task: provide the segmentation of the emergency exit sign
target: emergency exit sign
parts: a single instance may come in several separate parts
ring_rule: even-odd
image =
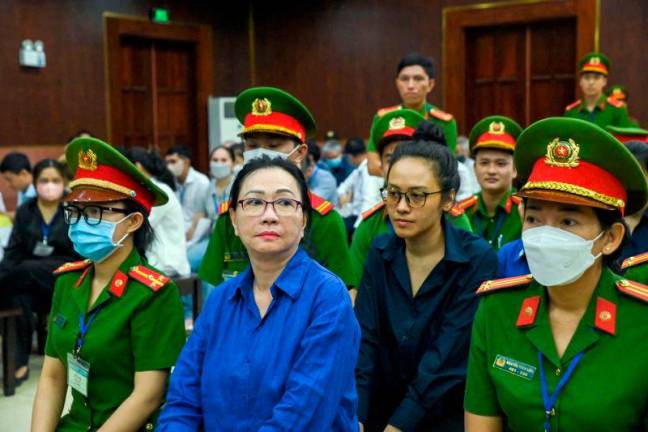
[[[152,8],[150,12],[150,17],[152,22],[159,23],[169,23],[170,20],[169,16],[169,12],[167,9],[159,8]]]

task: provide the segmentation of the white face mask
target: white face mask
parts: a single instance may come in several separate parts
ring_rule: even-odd
[[[217,179],[222,179],[228,177],[232,172],[231,168],[227,164],[220,162],[216,162],[212,161],[210,164],[210,172],[213,177]]]
[[[288,154],[277,151],[259,147],[255,149],[251,150],[244,151],[243,155],[244,159],[244,164],[254,159],[263,157],[264,155],[270,158],[278,158],[287,159],[295,153],[300,147],[299,145]]]
[[[184,162],[182,161],[179,161],[175,162],[166,164],[168,169],[174,177],[177,178],[181,176],[184,170]]]
[[[549,226],[540,226],[523,231],[522,240],[529,267],[535,280],[546,287],[565,285],[576,281],[602,255],[592,256],[592,249],[594,242],[602,236],[603,231],[595,238],[591,240],[586,240],[577,235],[561,229]]]

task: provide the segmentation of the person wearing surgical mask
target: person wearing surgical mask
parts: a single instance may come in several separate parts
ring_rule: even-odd
[[[626,240],[626,228],[622,217],[643,209],[648,199],[648,186],[641,167],[627,148],[611,135],[592,123],[571,118],[549,118],[534,123],[520,134],[515,152],[515,163],[522,186],[519,193],[525,201],[522,240],[531,274],[484,282],[477,292],[482,298],[473,326],[465,401],[466,432],[533,431],[605,431],[626,432],[644,430],[647,423],[648,382],[645,378],[648,367],[648,351],[644,349],[646,336],[645,318],[648,311],[648,287],[615,274],[611,268]]]
[[[194,220],[196,213],[205,210],[205,205],[204,198],[209,189],[209,178],[192,167],[192,159],[193,155],[191,149],[184,145],[176,144],[168,149],[166,153],[165,160],[168,169],[174,177],[176,186],[175,193],[182,206],[184,219],[184,229],[187,241],[191,240],[193,234]]]
[[[35,165],[33,171],[33,185],[36,191],[36,197],[28,199],[18,208],[13,229],[0,266],[0,285],[4,288],[0,294],[0,303],[21,307],[24,311],[17,323],[18,342],[16,378],[18,385],[28,378],[28,363],[33,331],[32,312],[45,312],[49,310],[54,286],[54,277],[51,272],[65,262],[78,258],[67,235],[67,227],[63,220],[64,174],[63,166],[55,160],[45,159]]]

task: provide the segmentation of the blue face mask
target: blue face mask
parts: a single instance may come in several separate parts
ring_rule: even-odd
[[[327,165],[330,169],[335,169],[340,167],[342,162],[342,158],[340,156],[339,158],[333,159],[328,159],[325,161]]]
[[[83,257],[91,260],[96,263],[104,260],[114,253],[117,248],[121,247],[124,240],[128,237],[128,233],[117,242],[113,242],[113,236],[117,225],[131,216],[129,215],[116,222],[102,220],[98,225],[89,225],[82,216],[76,224],[69,226],[68,235],[72,242],[74,250]]]

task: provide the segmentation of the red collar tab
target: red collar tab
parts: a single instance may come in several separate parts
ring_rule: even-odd
[[[613,336],[615,335],[616,321],[616,305],[613,303],[600,297],[597,298],[595,321],[595,327],[608,333]]]
[[[118,270],[115,274],[110,285],[109,291],[114,295],[119,298],[122,296],[126,287],[128,279],[128,276],[122,272]]]
[[[532,296],[534,297],[529,297],[524,300],[521,307],[516,324],[518,327],[522,327],[530,325],[534,323],[541,300],[540,296]]]

